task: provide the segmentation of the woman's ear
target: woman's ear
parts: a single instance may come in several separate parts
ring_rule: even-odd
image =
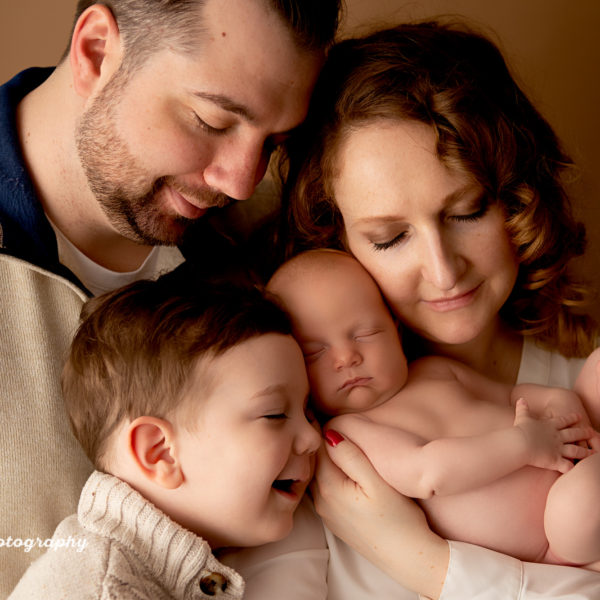
[[[101,4],[94,4],[83,12],[77,21],[73,32],[69,57],[72,72],[74,89],[82,98],[87,98],[91,95],[99,81],[104,70],[110,70],[111,75],[118,67],[122,57],[122,49],[118,26],[112,13],[109,8]]]
[[[173,427],[168,421],[150,416],[143,416],[135,419],[128,427],[128,443],[131,456],[140,473],[148,480],[166,489],[174,489],[180,486],[183,481],[183,473],[177,457]]]

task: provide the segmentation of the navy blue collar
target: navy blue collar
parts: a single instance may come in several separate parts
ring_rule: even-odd
[[[34,263],[45,268],[64,274],[64,270],[59,265],[55,235],[46,217],[25,164],[18,135],[16,120],[17,106],[24,96],[44,82],[53,73],[53,68],[32,68],[21,72],[8,82],[0,87],[0,224],[2,228],[2,245],[4,251]]]

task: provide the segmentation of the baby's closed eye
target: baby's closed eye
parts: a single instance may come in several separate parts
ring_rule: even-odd
[[[370,337],[371,338],[379,333],[381,333],[381,330],[377,329],[370,329],[368,330],[362,330],[355,333],[354,338],[358,341],[368,341]]]
[[[325,351],[325,345],[318,343],[307,343],[302,345],[302,350],[305,361],[309,361],[314,360],[320,357]]]

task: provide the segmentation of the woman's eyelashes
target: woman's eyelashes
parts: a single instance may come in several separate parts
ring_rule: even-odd
[[[398,245],[403,241],[407,234],[406,232],[401,232],[388,241],[380,242],[372,242],[373,248],[377,251],[384,251],[392,248]]]
[[[465,214],[452,215],[451,218],[456,221],[463,222],[471,222],[476,221],[482,218],[487,212],[489,208],[490,204],[487,198],[481,198],[478,203],[477,209],[472,211]]]
[[[441,218],[441,221],[447,220],[460,223],[469,223],[476,222],[483,218],[487,213],[490,207],[490,203],[487,198],[480,198],[477,203],[477,207],[473,210],[468,211],[463,214],[450,214]],[[385,241],[375,241],[371,238],[371,245],[375,251],[383,251],[391,249],[399,245],[407,239],[408,235],[408,231],[403,231],[394,235],[389,239]]]

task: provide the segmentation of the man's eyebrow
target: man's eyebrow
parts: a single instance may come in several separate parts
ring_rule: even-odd
[[[257,120],[256,116],[246,107],[223,95],[199,91],[194,91],[193,95],[210,102],[229,112],[233,113],[242,117],[248,121],[253,122]]]

